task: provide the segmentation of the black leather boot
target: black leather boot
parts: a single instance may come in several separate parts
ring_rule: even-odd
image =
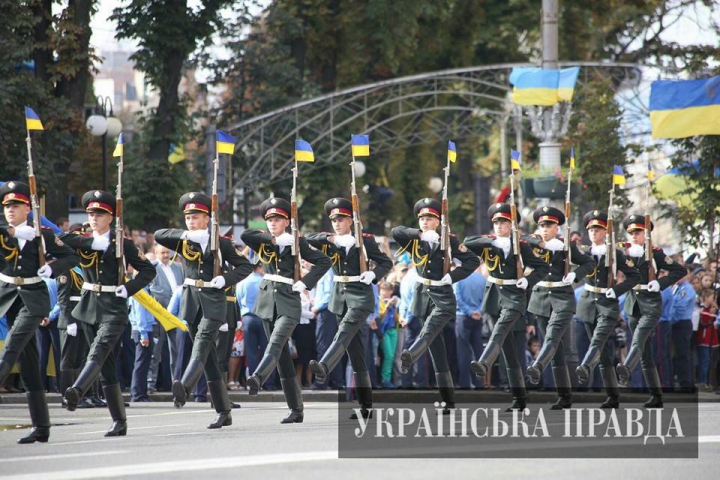
[[[186,403],[191,391],[192,391],[204,370],[204,364],[198,359],[191,359],[186,368],[181,380],[175,380],[172,385],[172,389],[174,405],[177,408],[182,408]]]
[[[487,372],[492,366],[500,352],[502,345],[492,340],[490,341],[484,350],[480,358],[476,361],[471,362],[470,368],[475,375],[480,378],[485,378]]]
[[[365,419],[372,418],[372,385],[368,370],[364,372],[354,373],[355,389],[360,409],[360,415]],[[357,413],[352,413],[349,418],[352,419],[357,419],[358,417]]]
[[[48,442],[50,430],[50,422],[48,409],[45,397],[45,391],[28,392],[26,394],[30,415],[33,427],[30,433],[26,436],[19,439],[17,443],[22,444],[28,444],[38,442],[44,443]]]
[[[249,395],[257,395],[262,386],[274,369],[276,368],[278,359],[272,355],[265,354],[262,358],[255,371],[247,380],[247,386],[249,391]]]
[[[553,366],[552,371],[558,395],[558,400],[549,408],[552,410],[560,410],[572,407],[572,387],[568,369],[567,366],[559,366],[557,367]]]
[[[232,418],[231,414],[232,406],[228,396],[227,389],[223,380],[218,381],[208,381],[207,384],[217,415],[214,421],[207,426],[208,429],[218,429],[224,426],[232,426]]]
[[[286,401],[290,409],[290,413],[286,417],[281,420],[280,424],[302,423],[304,419],[303,409],[304,409],[301,390],[299,383],[296,377],[285,379],[281,379],[281,386],[286,399]]]
[[[402,352],[400,357],[401,363],[400,369],[402,374],[408,373],[417,360],[428,348],[428,342],[423,338],[419,338],[407,349]]]
[[[108,437],[125,436],[127,432],[127,420],[124,401],[119,383],[112,385],[103,386],[103,391],[108,405],[108,409],[113,420],[113,424],[110,430],[107,431],[104,436]]]
[[[79,401],[83,394],[88,391],[94,381],[95,381],[101,370],[101,365],[94,361],[88,361],[80,373],[72,386],[66,389],[64,396],[66,404],[66,409],[69,411],[74,411],[77,407]]]
[[[445,404],[442,411],[442,415],[450,415],[451,410],[455,408],[455,391],[451,372],[445,372],[443,373],[436,373],[436,381],[439,391],[441,399],[441,402]]]

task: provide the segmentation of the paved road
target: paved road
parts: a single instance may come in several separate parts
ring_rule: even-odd
[[[299,425],[279,425],[279,419],[286,414],[286,405],[276,402],[246,403],[241,410],[233,410],[234,426],[217,431],[206,430],[205,426],[215,415],[206,404],[189,404],[180,411],[172,408],[170,403],[134,404],[128,410],[130,428],[127,438],[107,439],[101,436],[111,423],[106,409],[96,409],[68,412],[54,405],[50,408],[54,425],[49,444],[18,445],[14,442],[28,430],[0,430],[0,478],[24,479],[155,478],[195,479],[206,472],[216,478],[238,478],[271,479],[279,477],[316,480],[321,475],[365,479],[402,478],[411,479],[452,477],[456,478],[533,477],[541,473],[543,478],[552,475],[554,479],[629,478],[648,478],[652,472],[652,479],[715,478],[717,459],[720,455],[720,404],[700,404],[700,459],[622,460],[575,459],[545,460],[528,459],[468,460],[409,459],[405,460],[337,459],[337,407],[327,402],[306,403],[306,423]],[[27,411],[25,405],[0,405],[0,424],[5,427],[27,423]]]

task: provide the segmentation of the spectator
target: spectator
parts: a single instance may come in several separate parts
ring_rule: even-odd
[[[470,369],[470,362],[481,357],[483,350],[483,316],[481,311],[486,283],[486,279],[482,272],[482,267],[478,267],[476,271],[468,277],[453,285],[457,301],[456,322],[456,339],[459,376],[457,384],[459,388],[470,389],[473,385],[478,388],[484,387],[484,380],[473,375]]]
[[[692,278],[692,270],[688,266],[687,274],[672,287],[673,293],[673,305],[671,311],[672,337],[675,353],[673,360],[673,368],[678,380],[681,391],[690,391],[694,389],[691,347],[691,340],[693,332],[692,318],[696,303],[696,293],[690,282]]]
[[[53,357],[55,373],[55,379],[57,379],[60,368],[60,354],[61,350],[60,343],[59,331],[56,324],[60,314],[60,308],[57,301],[57,285],[54,279],[46,278],[42,278],[48,288],[51,310],[45,318],[41,321],[40,326],[36,331],[36,336],[39,354],[39,364],[44,387],[46,392],[58,392],[58,383],[51,384],[50,379],[47,372],[50,358],[50,347],[52,346]]]
[[[671,353],[670,351],[672,328],[672,324],[673,288],[667,288],[661,292],[662,308],[660,319],[656,328],[655,337],[652,344],[659,376],[661,380],[661,385],[664,389],[673,387],[672,380]],[[660,278],[667,276],[667,272],[661,271],[658,276]]]
[[[131,402],[150,402],[151,400],[148,395],[148,384],[147,380],[153,353],[153,348],[158,337],[159,326],[152,314],[133,297],[129,298],[130,308],[129,320],[132,327],[132,338],[135,343],[135,357],[131,388]]]
[[[323,357],[332,343],[338,331],[338,320],[336,315],[329,310],[329,303],[334,287],[334,274],[333,269],[329,269],[316,285],[312,308],[311,311],[316,317],[315,348],[318,362]],[[343,384],[342,379],[343,367],[341,362],[330,371],[324,384],[313,383],[310,389],[317,390],[324,390],[328,388],[338,388]]]
[[[379,302],[380,332],[382,336],[382,347],[381,384],[383,388],[391,389],[395,387],[392,381],[393,366],[396,350],[399,322],[398,323],[399,315],[398,313],[400,300],[398,296],[393,296],[393,285],[388,282],[381,282],[379,285]]]
[[[299,384],[303,387],[310,387],[312,383],[312,373],[309,367],[309,361],[316,358],[315,349],[315,315],[312,311],[313,301],[310,295],[312,293],[306,290],[300,294],[302,306],[301,318],[299,323],[294,330],[292,334],[292,338],[296,351],[296,355],[292,355]]]
[[[717,367],[720,342],[718,338],[718,324],[716,323],[718,307],[716,301],[715,292],[711,289],[707,289],[703,291],[701,298],[701,308],[698,328],[696,340],[699,365],[698,379],[701,387],[706,391],[714,391],[717,386]]]

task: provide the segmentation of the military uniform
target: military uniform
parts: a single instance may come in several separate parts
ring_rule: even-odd
[[[86,237],[72,233],[64,234],[63,239],[80,254],[83,279],[81,299],[72,311],[72,316],[81,322],[87,341],[91,344],[86,363],[73,385],[65,391],[64,395],[68,411],[74,411],[80,399],[88,390],[99,375],[110,413],[114,423],[105,436],[124,436],[127,431],[127,421],[122,393],[116,370],[115,346],[124,333],[129,320],[127,299],[151,283],[155,276],[155,269],[129,238],[123,238],[123,260],[133,267],[137,272],[134,278],[118,286],[119,264],[116,255],[116,234],[111,228],[106,234]],[[115,196],[107,192],[94,190],[83,195],[82,204],[86,212],[114,215]],[[108,245],[104,251],[92,247],[102,240]]]
[[[216,341],[216,350],[218,367],[223,376],[226,386],[229,380],[228,377],[229,363],[232,352],[235,331],[240,320],[240,309],[236,295],[236,283],[228,286],[224,289],[224,293],[227,304],[227,310],[226,319],[227,329],[220,329]],[[228,273],[231,266],[225,262],[222,271],[223,274]],[[239,408],[239,404],[231,403],[232,408]],[[232,242],[233,240],[231,236],[225,237]]]
[[[616,298],[607,298],[608,270],[605,265],[605,252],[601,245],[598,254],[594,254],[592,246],[583,248],[595,261],[594,271],[587,275],[584,290],[581,294],[576,314],[583,322],[588,336],[591,340],[588,351],[576,371],[579,382],[587,382],[599,361],[601,375],[608,397],[600,407],[605,408],[619,408],[619,393],[617,380],[613,367],[613,349],[607,340],[614,331],[619,318],[618,298],[633,288],[640,280],[640,275],[631,259],[626,258],[621,250],[615,250],[617,269],[625,275],[624,281],[611,287]],[[607,229],[608,219],[606,212],[596,210],[586,214],[582,219],[586,229],[595,228]]]
[[[193,345],[191,356],[182,378],[173,382],[172,389],[176,408],[181,408],[186,402],[188,396],[204,371],[217,415],[216,419],[207,427],[212,429],[232,425],[231,407],[223,374],[219,367],[215,343],[221,326],[227,322],[227,295],[223,289],[239,282],[253,272],[249,261],[237,253],[232,242],[226,238],[219,238],[219,248],[222,261],[232,267],[218,277],[222,285],[213,287],[214,258],[209,239],[206,247],[191,239],[193,232],[177,229],[160,229],[155,234],[155,238],[158,243],[181,255],[185,275],[180,316],[188,322]],[[210,214],[211,199],[205,194],[198,192],[188,192],[179,199],[179,208],[186,214]]]
[[[497,245],[498,236],[493,235],[472,236],[465,239],[465,246],[483,259],[490,273],[485,289],[482,311],[497,319],[490,339],[479,360],[471,363],[471,368],[477,376],[484,377],[487,371],[491,367],[502,350],[513,398],[511,409],[523,409],[526,404],[526,393],[522,368],[516,352],[514,339],[506,339],[513,330],[515,323],[525,314],[527,304],[526,289],[518,288],[517,267],[518,256],[510,248],[507,253]],[[528,288],[532,288],[541,278],[545,278],[550,270],[549,264],[535,254],[527,241],[520,240],[520,253],[524,267],[532,267],[532,271],[526,278]],[[511,220],[511,205],[503,203],[491,205],[488,212],[492,222]]]
[[[61,393],[72,386],[83,365],[87,343],[80,324],[72,315],[72,311],[77,305],[81,297],[83,280],[82,271],[79,267],[75,267],[63,273],[56,279],[58,291],[58,297],[57,301],[60,308],[60,313],[57,326],[59,331],[61,350],[60,377],[59,385]],[[69,335],[67,331],[68,327],[73,325],[76,330],[76,335]]]
[[[50,299],[47,286],[40,275],[47,276],[51,274],[55,276],[79,263],[80,258],[48,229],[41,229],[42,241],[48,254],[57,260],[41,269],[37,237],[22,241],[10,234],[11,226],[0,226],[0,317],[6,315],[9,329],[0,358],[0,385],[4,382],[17,361],[26,392],[33,429],[29,435],[21,439],[19,443],[47,442],[49,435],[50,421],[39,364],[39,357],[35,334],[40,322],[50,313]],[[0,202],[4,205],[30,205],[30,190],[28,185],[20,182],[8,182],[0,187]],[[17,235],[21,224],[12,230],[13,235]]]
[[[373,290],[370,283],[376,283],[388,273],[393,265],[392,260],[380,250],[374,237],[370,234],[362,233],[362,247],[366,253],[367,259],[375,262],[376,266],[372,271],[366,264],[366,282],[361,281],[360,253],[354,244],[346,248],[330,242],[331,233],[317,233],[307,235],[308,242],[331,258],[334,271],[334,287],[329,304],[329,310],[340,319],[338,330],[331,345],[319,361],[310,360],[310,368],[316,376],[318,383],[324,383],[329,372],[333,370],[340,361],[346,349],[353,367],[356,391],[363,415],[367,416],[372,404],[372,385],[365,359],[365,350],[361,332],[361,328],[375,309],[375,300]],[[325,203],[325,212],[331,220],[340,217],[352,218],[352,201],[342,198],[334,198]],[[353,235],[349,234],[346,238],[350,239]]]
[[[630,374],[640,361],[642,361],[642,371],[652,396],[646,407],[662,407],[662,387],[649,342],[651,335],[659,321],[662,310],[662,304],[661,291],[671,286],[687,275],[686,269],[664,254],[662,248],[654,247],[652,254],[656,274],[662,270],[668,271],[668,275],[649,283],[649,265],[646,259],[643,245],[639,255],[633,255],[630,251],[631,243],[623,243],[623,247],[640,272],[641,278],[640,284],[630,291],[625,301],[624,311],[628,320],[628,324],[633,335],[632,343],[625,361],[617,366],[617,371],[620,383],[625,386],[629,382]],[[645,216],[636,214],[626,218],[623,223],[627,233],[645,229]],[[656,289],[648,288],[656,282]]]
[[[300,385],[296,376],[295,369],[287,343],[300,320],[302,308],[300,294],[292,288],[296,283],[294,279],[295,261],[291,246],[279,247],[275,242],[275,237],[267,231],[249,228],[242,233],[241,238],[244,243],[257,253],[259,261],[263,264],[264,276],[260,284],[253,312],[257,316],[262,319],[268,340],[268,345],[255,371],[248,380],[251,395],[255,395],[272,372],[277,367],[280,376],[281,384],[290,412],[280,423],[301,423],[303,419],[303,405]],[[312,289],[320,279],[331,267],[331,260],[323,253],[311,248],[306,238],[301,236],[299,240],[299,253],[302,259],[314,265],[309,272],[300,280],[308,290]],[[291,205],[284,199],[273,197],[261,203],[261,213],[265,219],[275,216],[290,219]]]
[[[438,243],[422,240],[423,231],[415,228],[399,226],[392,230],[393,239],[403,248],[398,254],[404,251],[409,252],[418,274],[410,312],[422,322],[422,329],[415,342],[401,353],[401,369],[405,374],[418,359],[429,349],[441,398],[446,405],[446,410],[454,407],[455,402],[453,381],[448,362],[445,342],[442,333],[444,328],[456,315],[456,300],[452,284],[464,279],[473,273],[479,266],[479,259],[462,244],[455,235],[450,235],[449,241],[452,257],[460,261],[461,265],[445,275],[444,268],[445,252]],[[430,216],[441,218],[441,204],[438,200],[426,198],[417,202],[414,207],[415,217]]]
[[[527,310],[536,316],[539,327],[544,337],[543,346],[535,361],[527,370],[531,383],[537,384],[548,362],[552,361],[552,371],[559,399],[551,408],[556,409],[569,408],[572,403],[572,386],[567,366],[562,338],[576,310],[576,301],[571,279],[565,277],[567,255],[562,238],[544,242],[545,249],[539,248],[543,238],[533,235],[529,241],[534,247],[535,254],[550,266],[550,273],[533,287]],[[574,242],[569,242],[570,262],[578,266],[570,276],[577,283],[594,270],[594,260],[580,251]],[[549,224],[563,225],[566,221],[564,213],[557,208],[545,206],[537,209],[532,216],[538,225]]]

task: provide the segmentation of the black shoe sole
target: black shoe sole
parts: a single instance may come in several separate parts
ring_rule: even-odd
[[[260,381],[256,377],[252,376],[247,380],[248,393],[252,396],[258,395],[259,391],[261,388]]]
[[[535,366],[531,366],[527,368],[526,373],[528,377],[530,383],[535,385],[538,384],[541,378],[542,374],[541,370],[537,367]]]
[[[322,365],[318,361],[312,360],[309,363],[309,368],[311,372],[315,375],[315,381],[319,384],[325,384],[327,375]]]
[[[475,361],[477,362],[471,362],[471,363],[470,367],[472,372],[474,373],[476,377],[483,378],[486,376],[487,370],[485,366],[479,362]]]
[[[175,381],[172,386],[172,390],[174,405],[177,408],[182,408],[185,404],[187,400],[187,393],[183,384],[179,381]]]
[[[402,373],[408,373],[410,369],[412,366],[412,354],[408,351],[406,350],[401,353],[401,357],[400,358],[401,362],[401,366],[400,369]]]

